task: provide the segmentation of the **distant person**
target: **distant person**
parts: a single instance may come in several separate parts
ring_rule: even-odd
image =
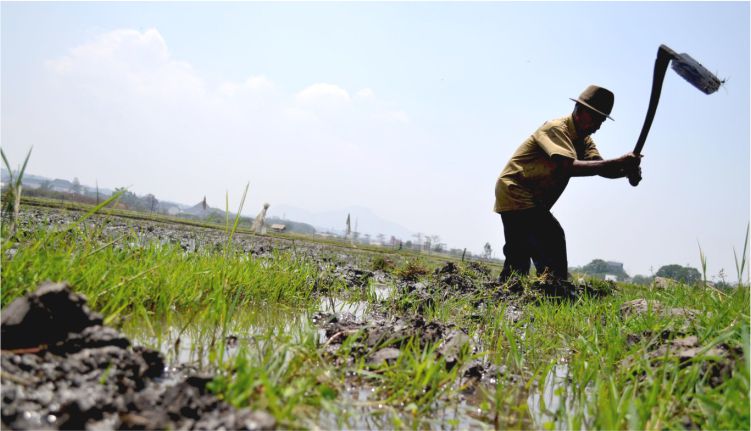
[[[592,85],[585,89],[577,99],[572,114],[546,122],[521,144],[506,165],[496,182],[494,211],[501,215],[504,230],[505,242],[503,249],[505,261],[500,277],[502,283],[513,274],[528,275],[531,258],[539,275],[545,272],[557,279],[568,280],[568,265],[564,230],[550,211],[566,187],[571,177],[597,175],[608,178],[640,177],[640,156],[630,152],[616,159],[603,160],[591,136],[610,115],[614,102],[614,93],[604,88]]]

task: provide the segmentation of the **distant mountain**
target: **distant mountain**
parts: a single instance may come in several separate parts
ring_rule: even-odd
[[[224,217],[226,212],[217,208],[210,207],[206,202],[205,196],[202,201],[188,208],[183,208],[181,213],[201,218],[205,218],[212,214],[217,214]],[[233,218],[235,215],[230,213]]]
[[[395,222],[384,219],[368,208],[359,206],[352,206],[336,210],[321,212],[314,212],[283,204],[272,205],[268,212],[269,216],[301,221],[312,225],[320,231],[343,234],[346,228],[347,214],[351,216],[351,227],[354,232],[357,223],[357,230],[362,234],[369,234],[375,239],[376,235],[381,234],[385,235],[387,240],[392,235],[405,241],[411,239],[413,231]]]
[[[412,239],[413,231],[395,222],[384,219],[368,208],[359,206],[351,206],[341,209],[322,212],[312,212],[304,209],[282,204],[271,206],[267,214],[267,220],[288,225],[289,230],[307,233],[314,233],[313,228],[320,232],[329,232],[341,235],[345,233],[347,216],[351,217],[351,230],[357,230],[361,235],[370,234],[374,241],[378,234],[383,234],[387,241],[392,235],[405,241]],[[225,216],[224,210],[212,207],[206,203],[205,199],[193,205],[164,201],[159,201],[159,211],[172,215],[203,219],[212,216]],[[41,176],[25,173],[23,180],[24,186],[33,189],[38,188],[45,183],[49,186],[56,186],[59,181],[59,191],[71,191],[72,183],[67,180],[51,179]],[[96,188],[89,185],[81,184],[81,193],[88,195],[96,194]],[[105,197],[112,194],[114,190],[103,188],[98,190],[100,196]],[[9,179],[8,172],[4,169],[0,169],[0,176],[5,184]],[[229,217],[235,217],[231,212]]]
[[[57,181],[60,186],[64,186],[64,188],[69,188],[73,185],[69,180],[61,179],[54,179],[25,172],[22,181],[22,185],[26,188],[39,188],[43,183],[47,182],[52,186]],[[0,178],[2,178],[2,182],[5,183],[9,180],[9,172],[4,168],[0,168]],[[84,192],[96,192],[96,187],[81,184],[81,190]],[[99,193],[104,196],[104,195],[108,196],[113,193],[113,189],[103,188],[99,188]],[[13,174],[16,174],[15,169]]]

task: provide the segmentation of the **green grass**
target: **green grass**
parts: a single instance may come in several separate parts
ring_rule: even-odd
[[[654,289],[621,284],[611,294],[584,296],[574,301],[554,301],[528,294],[513,302],[492,300],[492,295],[480,292],[471,296],[434,294],[428,307],[419,307],[408,298],[393,297],[381,303],[369,289],[357,291],[350,299],[365,300],[402,314],[422,313],[425,319],[455,324],[476,341],[477,351],[464,350],[453,368],[438,355],[439,344],[420,345],[415,339],[403,341],[397,361],[375,368],[355,348],[356,337],[346,340],[334,358],[325,355],[314,326],[285,316],[305,316],[320,304],[315,286],[334,296],[349,294],[334,278],[323,277],[318,265],[291,252],[278,252],[267,258],[248,257],[229,242],[219,249],[187,253],[175,245],[141,244],[135,232],[115,239],[105,236],[99,221],[91,220],[58,230],[25,227],[12,237],[2,231],[2,306],[46,280],[66,281],[88,297],[92,308],[103,313],[109,323],[121,322],[129,331],[158,335],[160,327],[179,328],[169,343],[192,343],[219,374],[211,389],[232,404],[268,410],[284,428],[358,427],[419,428],[435,426],[447,411],[459,408],[461,397],[471,393],[471,416],[459,410],[444,426],[462,428],[479,424],[493,428],[656,429],[697,427],[703,429],[749,429],[749,287],[721,291],[704,285]],[[400,254],[387,255],[352,249],[361,268],[376,268],[429,283],[439,260]],[[554,366],[566,366],[569,383],[555,388],[556,395],[569,400],[543,423],[534,423],[528,396],[542,393]],[[684,307],[699,311],[694,319],[654,314],[625,318],[620,315],[621,304],[637,298],[660,301],[665,307]],[[673,357],[652,358],[648,355],[663,341],[694,334],[704,349],[695,358],[682,363]],[[475,358],[500,370],[491,380],[475,386],[462,378],[461,368]],[[239,351],[228,351],[225,338],[232,333],[244,339]],[[730,350],[728,361],[705,355],[713,346]],[[348,395],[353,388],[373,389],[366,400],[354,400]],[[515,323],[504,316],[514,306],[523,314]],[[472,274],[465,264],[459,263],[460,274]]]
[[[101,235],[101,226],[91,229],[82,225],[59,231],[37,230],[4,241],[2,248],[2,305],[7,305],[11,300],[32,290],[43,281],[67,281],[80,293],[86,295],[92,308],[100,311],[110,320],[117,318],[161,318],[177,313],[191,314],[201,310],[214,322],[224,321],[232,309],[263,303],[297,305],[312,303],[312,288],[317,272],[313,263],[302,261],[288,253],[276,253],[269,259],[248,259],[245,254],[228,245],[222,250],[186,254],[177,244],[141,243],[135,232],[112,240]],[[6,258],[9,249],[16,250],[12,259]]]
[[[585,298],[573,304],[544,303],[526,308],[528,323],[520,338],[519,332],[500,328],[484,335],[491,338],[496,331],[502,331],[496,342],[501,344],[495,349],[500,360],[542,385],[551,363],[567,363],[572,383],[567,389],[576,402],[577,408],[559,412],[559,423],[568,428],[580,428],[580,424],[599,429],[680,428],[692,425],[702,428],[743,429],[748,428],[748,335],[748,289],[741,288],[722,298],[714,289],[683,286],[672,291],[646,291],[634,288],[624,288],[619,294],[602,299]],[[698,336],[701,345],[707,349],[724,343],[745,353],[733,359],[730,374],[720,387],[711,388],[703,368],[714,362],[699,356],[688,364],[680,364],[673,358],[659,363],[637,362],[629,368],[623,365],[626,358],[643,356],[649,347],[647,339],[629,347],[627,337],[647,332],[658,333],[668,330],[676,331],[672,336],[677,338],[681,332]],[[685,319],[656,315],[623,319],[619,315],[620,304],[634,297],[646,297],[674,307],[691,307],[700,311],[698,318],[687,325]],[[498,355],[499,350],[509,353]]]

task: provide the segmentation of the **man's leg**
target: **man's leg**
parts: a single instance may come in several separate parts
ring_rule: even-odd
[[[528,241],[530,226],[528,218],[526,215],[526,209],[521,211],[513,211],[501,213],[501,216],[504,229],[505,243],[503,250],[505,258],[504,266],[499,278],[501,282],[505,281],[514,273],[525,275],[529,274],[531,254]]]
[[[538,275],[546,271],[554,277],[565,280],[568,278],[567,254],[566,246],[565,233],[560,224],[550,211],[544,210],[537,210],[533,217],[535,226],[532,243],[533,245],[532,256]]]

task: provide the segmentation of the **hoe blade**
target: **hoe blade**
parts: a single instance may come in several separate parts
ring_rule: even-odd
[[[708,95],[717,91],[723,82],[689,55],[685,53],[674,56],[672,60],[672,67],[675,72],[698,89]]]

